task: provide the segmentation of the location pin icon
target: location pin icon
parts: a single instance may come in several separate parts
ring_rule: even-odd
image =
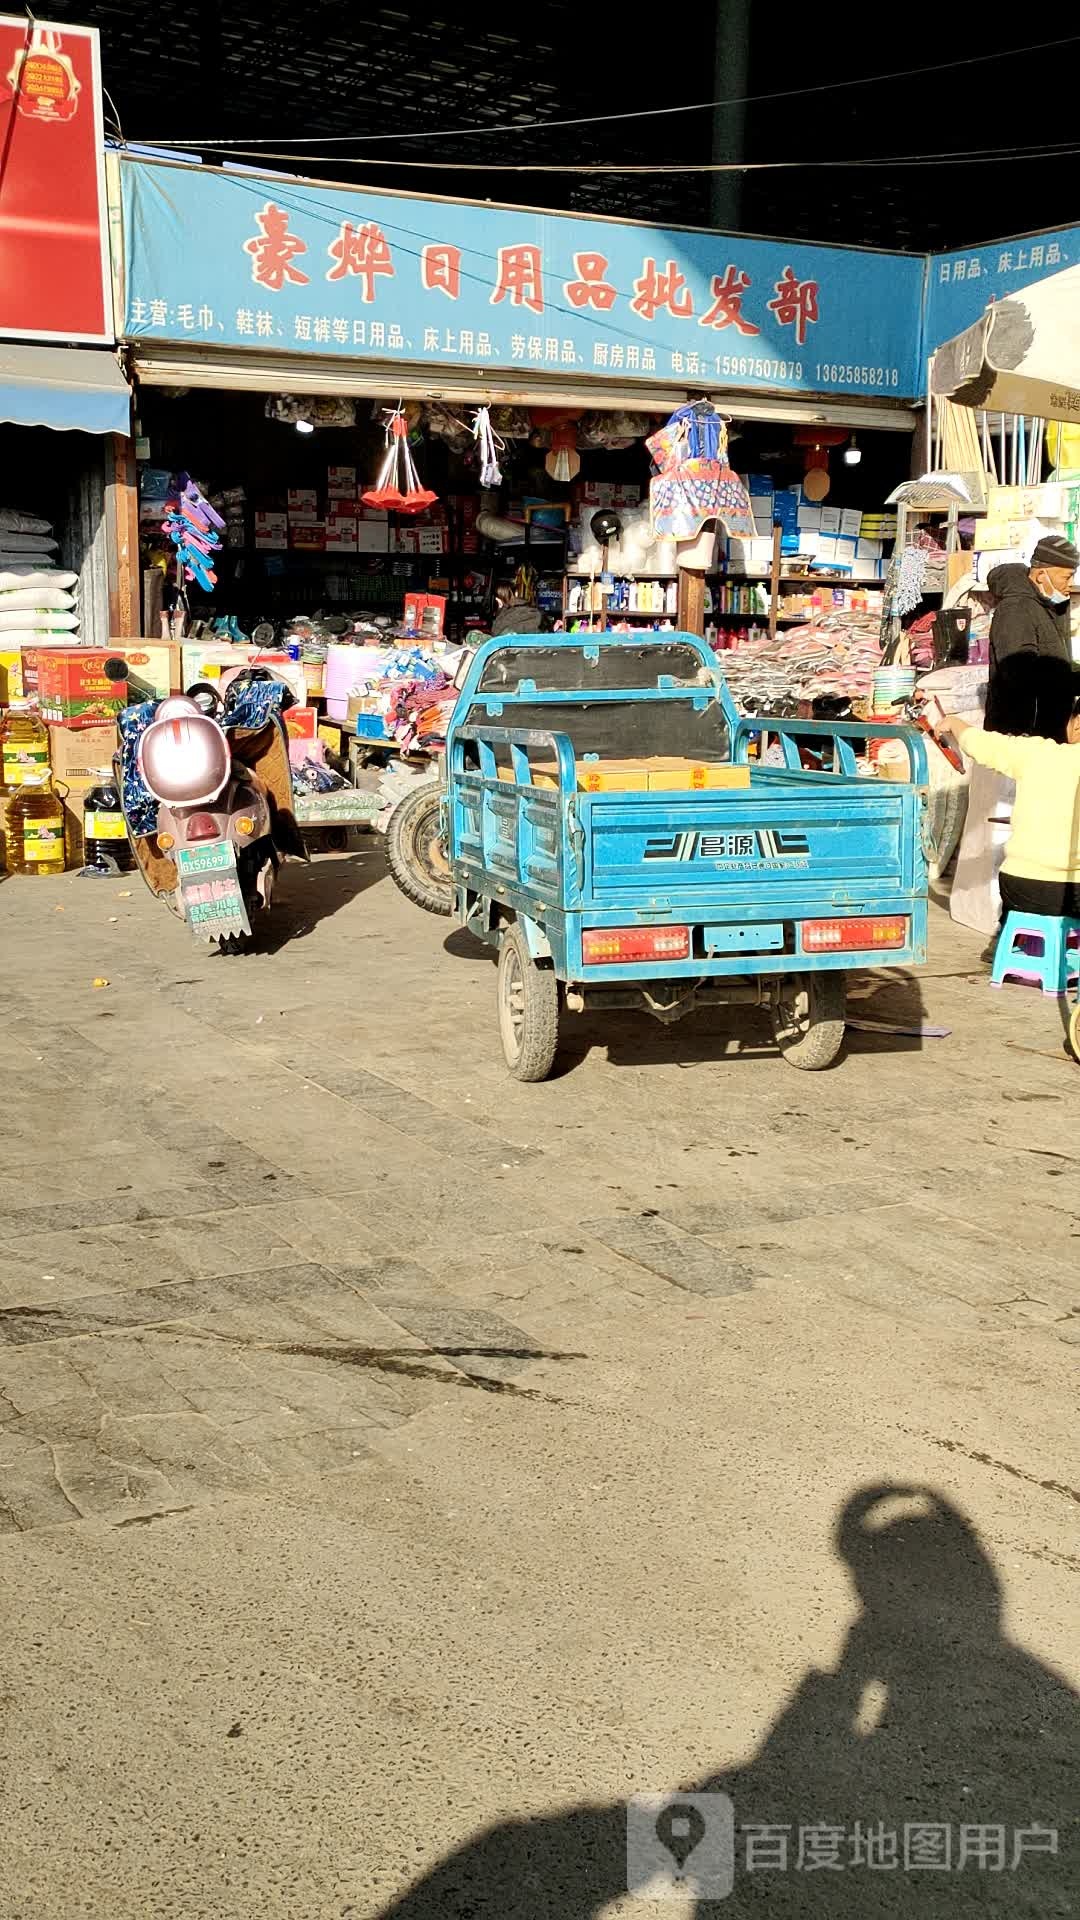
[[[654,1823],[657,1837],[674,1859],[679,1879],[684,1876],[687,1862],[705,1834],[707,1824],[698,1808],[689,1803],[675,1801],[664,1806]]]

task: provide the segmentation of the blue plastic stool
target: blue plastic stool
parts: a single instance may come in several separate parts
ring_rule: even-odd
[[[1080,921],[1064,917],[1047,917],[1010,910],[995,947],[990,984],[998,989],[1008,980],[1040,985],[1044,994],[1055,996],[1065,995],[1080,976]]]

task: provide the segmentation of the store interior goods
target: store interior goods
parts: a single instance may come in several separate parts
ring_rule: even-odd
[[[407,594],[433,592],[446,598],[445,637],[460,644],[469,630],[491,622],[497,586],[515,584],[553,620],[599,613],[595,596],[574,591],[605,570],[613,575],[610,612],[660,622],[675,616],[672,593],[686,542],[652,527],[650,503],[657,447],[672,425],[656,413],[411,402],[346,401],[344,414],[309,397],[142,389],[139,434],[145,633],[156,633],[173,608],[170,548],[160,532],[178,475],[191,475],[224,523],[212,594],[191,579],[182,632],[195,620],[231,615],[243,633],[304,614],[401,626]],[[726,578],[769,584],[773,514],[785,512],[783,558],[850,583],[879,580],[888,543],[862,530],[862,518],[908,470],[908,436],[882,432],[862,436],[861,467],[849,467],[833,452],[830,498],[822,505],[802,496],[808,454],[790,428],[721,421],[729,444],[692,500],[679,525],[702,531],[700,510],[728,490],[729,517],[718,545],[707,521],[710,585],[717,621],[737,613],[767,618],[765,595],[745,603],[712,589]],[[621,523],[605,567],[588,525],[598,506],[614,509]]]

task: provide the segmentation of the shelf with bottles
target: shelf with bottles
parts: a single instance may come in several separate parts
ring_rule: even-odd
[[[659,631],[672,632],[676,629],[673,617],[657,615],[641,616],[636,622],[633,615],[618,615],[609,619],[605,631],[609,634],[622,632],[640,634]],[[599,633],[601,628],[596,617],[587,616],[568,616],[563,631],[579,634]]]
[[[566,576],[564,610],[567,618],[598,615],[606,609],[609,623],[623,617],[673,618],[677,612],[678,584],[674,576],[626,576],[615,580],[609,589],[603,589],[599,580],[578,579]]]

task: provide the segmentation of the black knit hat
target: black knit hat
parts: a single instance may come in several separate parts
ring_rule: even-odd
[[[1080,551],[1062,535],[1049,535],[1040,540],[1032,553],[1029,568],[1067,568],[1074,573],[1080,565]]]

